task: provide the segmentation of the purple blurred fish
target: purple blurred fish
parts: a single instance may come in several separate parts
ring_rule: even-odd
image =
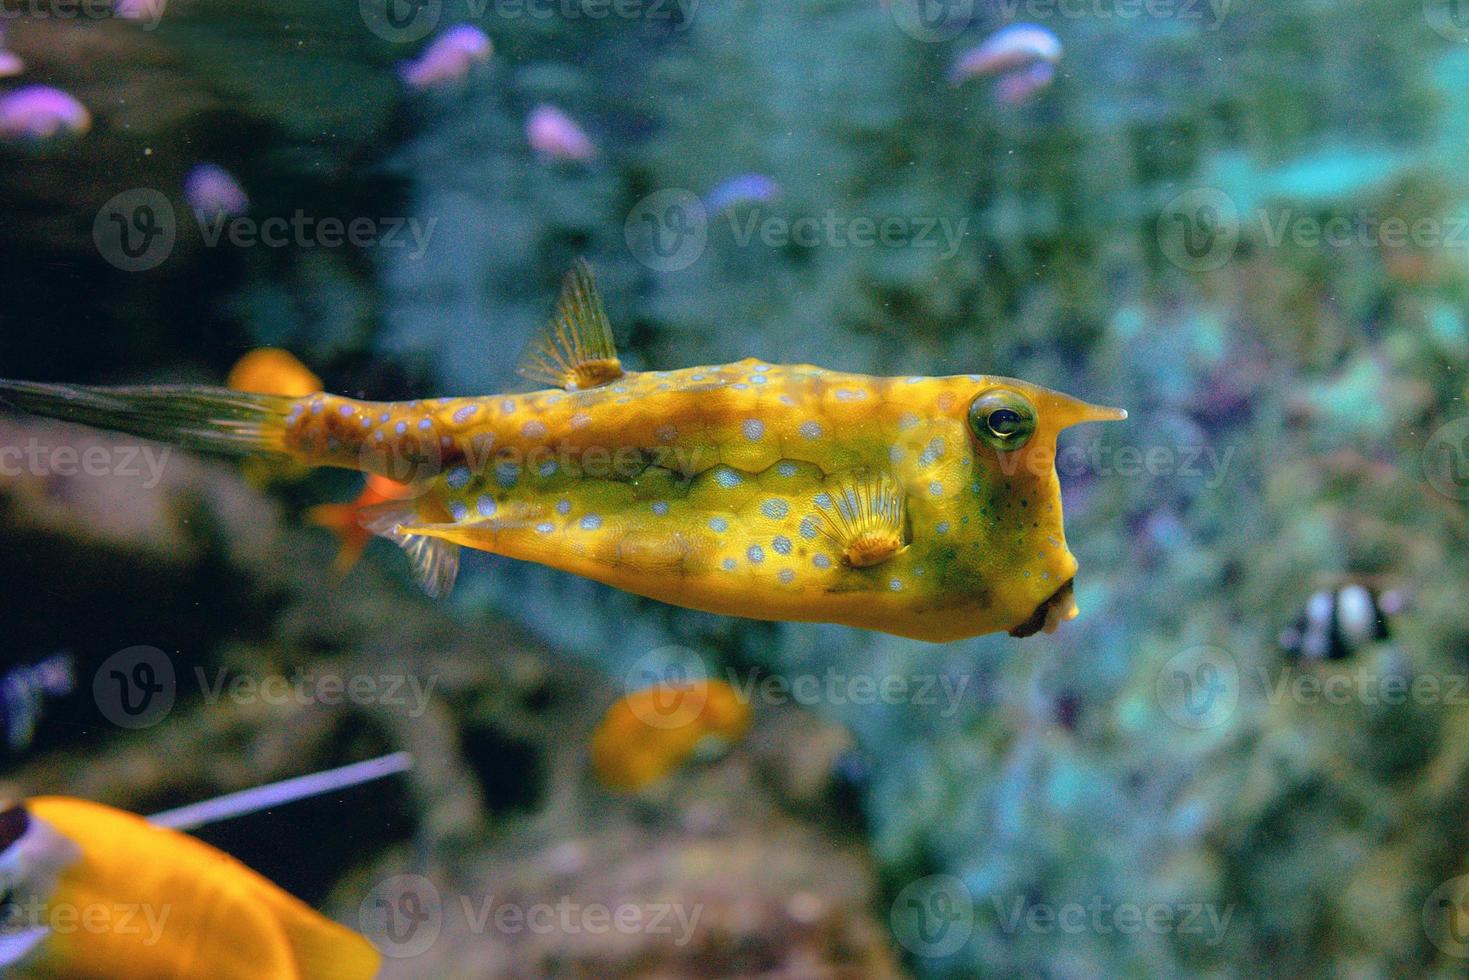
[[[6,742],[12,752],[21,751],[30,745],[44,702],[49,698],[62,697],[72,693],[75,684],[74,663],[71,654],[63,652],[51,656],[33,665],[18,666],[0,676],[0,714],[3,718]]]
[[[194,166],[184,180],[184,195],[190,209],[210,215],[238,216],[248,209],[248,196],[230,173],[217,165],[205,163]]]
[[[1051,84],[1055,76],[1055,69],[1050,63],[1038,62],[1025,68],[1011,72],[1003,76],[995,83],[994,94],[996,99],[1005,105],[1020,105]]]
[[[20,88],[0,96],[0,138],[32,142],[44,141],[61,135],[82,135],[91,128],[91,116],[86,107],[66,92],[45,85],[33,85]]]
[[[416,60],[402,63],[399,67],[399,75],[410,88],[421,90],[462,82],[474,65],[487,62],[493,53],[493,45],[489,37],[477,27],[462,23],[450,29],[433,41]]]
[[[147,22],[148,27],[156,27],[163,16],[167,0],[115,0],[112,10],[114,16],[120,19]]]
[[[777,198],[781,188],[773,178],[760,173],[747,173],[730,178],[718,184],[707,192],[703,203],[708,214],[713,215],[740,204],[760,202],[767,203]]]
[[[22,73],[25,69],[24,63],[20,56],[8,49],[0,48],[0,78],[12,77]]]
[[[1015,24],[998,31],[978,46],[967,51],[956,60],[949,73],[949,81],[956,85],[976,76],[1000,74],[1039,63],[1055,64],[1062,55],[1061,41],[1049,30],[1036,24]]]
[[[533,109],[526,122],[526,134],[528,142],[536,152],[549,159],[586,161],[595,157],[599,150],[582,128],[562,111],[548,104],[542,104]]]

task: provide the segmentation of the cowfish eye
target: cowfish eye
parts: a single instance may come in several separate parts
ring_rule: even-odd
[[[1028,398],[1016,391],[1005,389],[995,389],[982,394],[972,402],[969,411],[969,424],[976,437],[982,442],[999,451],[1011,451],[1019,449],[1028,442],[1036,427],[1036,409]]]

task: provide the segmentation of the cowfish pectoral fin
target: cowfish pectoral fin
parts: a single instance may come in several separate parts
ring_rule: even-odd
[[[528,380],[574,391],[599,386],[621,377],[623,373],[610,326],[591,268],[584,260],[578,260],[566,277],[554,318],[531,343],[523,353],[518,372]]]
[[[909,535],[905,493],[890,474],[885,471],[874,473],[855,471],[828,482],[830,504],[816,509],[824,521],[823,534],[836,545],[848,566],[860,568],[880,564],[898,554],[907,546]]]
[[[363,509],[361,520],[363,527],[398,544],[408,556],[418,582],[428,595],[435,598],[447,596],[452,590],[459,568],[460,546],[441,538],[422,533],[417,526],[420,519],[408,503],[394,502]]]

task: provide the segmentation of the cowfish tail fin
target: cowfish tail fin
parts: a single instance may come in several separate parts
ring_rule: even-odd
[[[411,501],[396,501],[365,508],[361,511],[361,524],[365,529],[399,544],[408,556],[420,585],[429,596],[437,598],[447,596],[452,590],[459,568],[460,548],[458,544],[439,538],[413,532],[412,528],[422,522]]]
[[[583,259],[578,261],[566,277],[554,318],[527,348],[520,362],[519,373],[529,380],[573,391],[596,387],[621,377],[624,373],[616,349],[611,327],[590,266]]]
[[[196,450],[230,455],[293,459],[285,444],[286,422],[296,399],[204,386],[155,386],[101,387],[0,380],[0,400],[33,414],[135,435]]]

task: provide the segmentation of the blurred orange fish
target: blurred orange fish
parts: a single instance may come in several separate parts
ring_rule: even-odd
[[[407,770],[412,760],[400,753],[237,793],[149,818],[85,800],[59,796],[34,797],[0,811],[0,969],[5,975],[52,980],[164,980],[190,978],[217,980],[368,980],[377,975],[381,956],[365,937],[329,919],[229,855],[180,831],[334,791]]]
[[[242,357],[231,370],[227,378],[227,386],[233,390],[262,394],[300,397],[322,390],[322,381],[291,353],[283,349],[266,347],[253,350]]]
[[[659,682],[620,698],[606,713],[591,738],[590,752],[594,770],[601,782],[611,790],[636,791],[663,778],[696,755],[722,750],[742,740],[751,724],[751,708],[728,683],[716,680],[697,679]]]
[[[368,543],[376,534],[362,525],[364,510],[378,505],[406,500],[414,491],[407,485],[377,474],[368,474],[363,490],[352,502],[317,505],[306,512],[307,520],[333,532],[340,540],[340,550],[333,566],[334,571],[340,576],[346,575],[360,559]]]

